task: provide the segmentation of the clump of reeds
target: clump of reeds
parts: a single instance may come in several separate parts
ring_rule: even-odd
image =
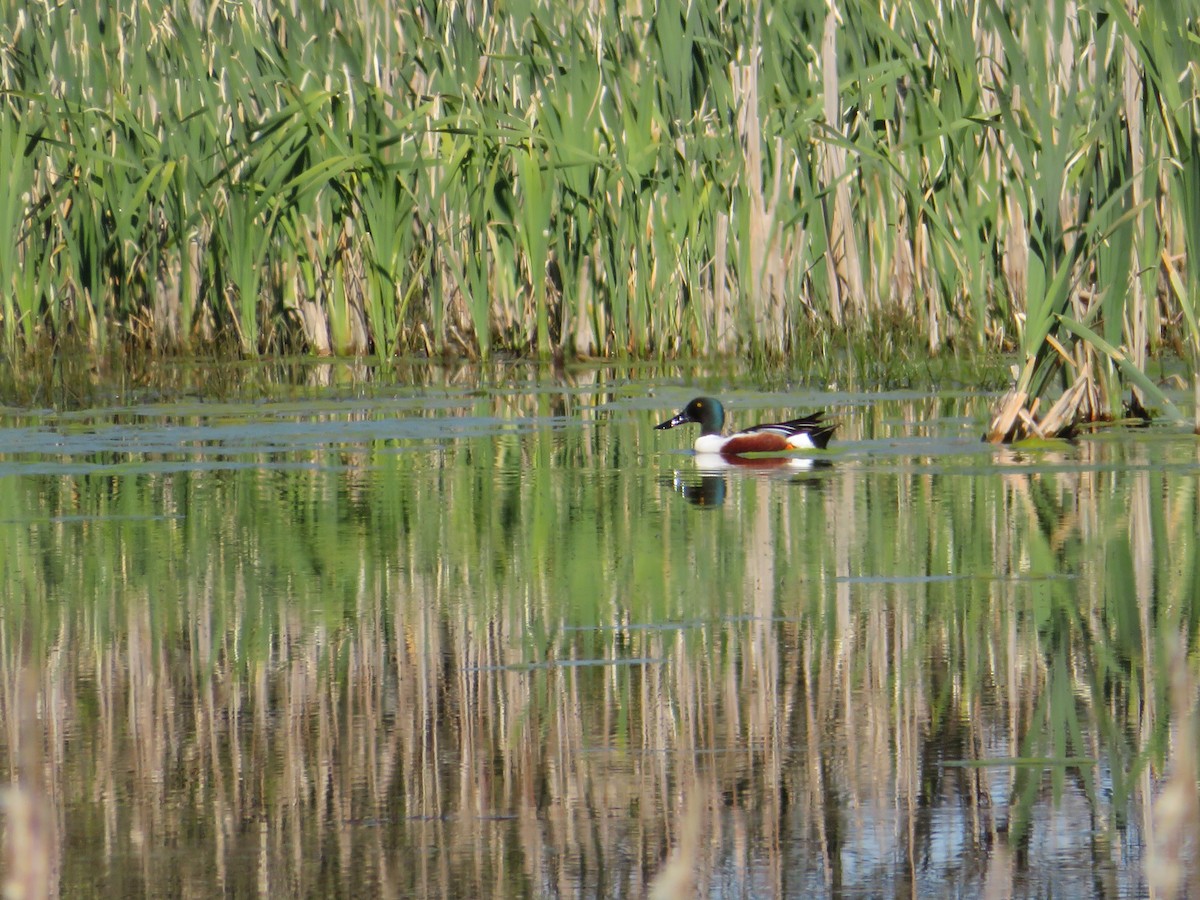
[[[966,349],[1016,350],[1024,373],[992,435],[1013,436],[1040,419],[1031,404],[1057,391],[1060,353],[1083,341],[1094,350],[1093,364],[1079,371],[1100,415],[1113,415],[1124,390],[1175,414],[1144,371],[1147,352],[1171,343],[1200,359],[1194,302],[1200,251],[1200,147],[1190,19],[1178,10],[1023,0],[987,5],[937,0],[835,8],[820,0],[741,7],[680,1],[626,9],[526,0],[482,16],[467,4],[382,3],[352,8],[339,2],[284,9],[264,4],[197,6],[177,0],[122,0],[95,11],[49,4],[11,5],[0,16],[0,150],[9,161],[0,208],[0,338],[10,353],[72,334],[100,351],[115,343],[182,352],[213,345],[246,355],[302,348],[314,353],[613,355],[747,353],[774,358],[818,342],[829,328],[877,337],[904,322],[933,353]]]

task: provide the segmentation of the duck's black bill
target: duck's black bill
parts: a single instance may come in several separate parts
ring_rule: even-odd
[[[672,418],[655,426],[655,430],[669,429],[690,421],[686,415],[686,414],[682,412]]]

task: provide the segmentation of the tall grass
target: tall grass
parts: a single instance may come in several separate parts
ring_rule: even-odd
[[[522,0],[483,10],[461,3],[188,4],[178,0],[120,0],[97,12],[48,3],[6,6],[0,17],[0,147],[9,163],[0,218],[0,334],[9,354],[72,331],[100,352],[115,341],[186,352],[217,342],[247,355],[300,346],[316,353],[400,353],[646,355],[753,353],[769,358],[827,341],[829,330],[881,335],[881,354],[900,336],[917,336],[931,350],[1019,350],[1022,391],[1035,397],[1087,370],[1097,374],[1096,405],[1112,410],[1128,378],[1160,404],[1163,399],[1143,373],[1146,351],[1168,342],[1196,348],[1193,307],[1195,155],[1194,2],[1169,10],[1117,1],[923,0],[831,7],[823,2],[592,4]]]

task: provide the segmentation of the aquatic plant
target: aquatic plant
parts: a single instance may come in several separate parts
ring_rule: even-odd
[[[1196,268],[1183,261],[1197,234],[1196,89],[1190,47],[1196,4],[931,0],[831,7],[825,2],[602,4],[518,0],[493,7],[405,0],[349,6],[337,0],[291,7],[254,3],[200,7],[177,0],[120,0],[96,10],[45,3],[7,6],[0,14],[0,148],[10,162],[0,214],[0,339],[9,356],[74,335],[99,353],[116,344],[185,352],[215,345],[248,355],[274,352],[578,356],[748,354],[764,359],[828,348],[831,332],[869,336],[884,355],[903,342],[934,352],[1017,351],[1018,377],[993,436],[1058,429],[1039,415],[1038,403],[1073,384],[1061,421],[1115,414],[1129,384],[1139,400],[1177,415],[1145,371],[1146,353],[1174,344],[1200,353],[1194,306]]]

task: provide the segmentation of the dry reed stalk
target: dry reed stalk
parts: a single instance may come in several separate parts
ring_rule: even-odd
[[[1020,201],[1013,190],[1006,193],[1004,215],[999,226],[1001,233],[1005,235],[1003,242],[1002,267],[1012,309],[1017,310],[1016,317],[1018,339],[1022,339],[1026,327],[1024,310],[1028,310],[1028,289],[1026,276],[1028,271],[1030,250],[1029,235]],[[1021,167],[1020,156],[1010,150],[1008,163],[1019,175]]]
[[[1015,386],[1007,392],[999,403],[991,421],[986,436],[988,441],[995,443],[1002,443],[1011,440],[1011,435],[1016,433],[1017,424],[1020,414],[1028,400],[1028,393]],[[1028,362],[1027,367],[1032,365],[1033,359]]]
[[[1035,434],[1040,437],[1060,436],[1069,432],[1077,420],[1080,410],[1086,402],[1093,387],[1090,365],[1082,371],[1069,389],[1062,394],[1033,429]]]
[[[835,326],[865,313],[865,298],[859,249],[853,226],[853,212],[847,176],[847,152],[836,140],[827,140],[822,145],[822,168],[825,184],[833,193],[833,206],[829,213],[829,243],[826,259],[829,281],[831,317]],[[836,38],[840,17],[835,4],[831,3],[825,20],[821,47],[823,100],[826,125],[838,140],[843,139]]]
[[[596,356],[600,351],[594,326],[596,299],[592,284],[591,257],[584,257],[576,284],[576,305],[572,340],[574,353],[578,356],[585,358]]]
[[[175,253],[165,254],[160,260],[154,275],[155,288],[152,300],[151,321],[152,333],[149,340],[153,346],[175,351],[182,346],[181,337],[181,285],[185,263]]]
[[[728,265],[729,235],[729,215],[721,211],[715,216],[714,258],[709,269],[713,307],[712,332],[710,339],[711,345],[704,350],[710,349],[721,355],[729,355],[736,352],[738,336],[736,320],[731,306],[732,302],[729,286],[730,273]]]
[[[893,235],[889,285],[891,297],[906,315],[912,315],[914,311],[914,301],[917,285],[916,255],[907,225],[910,212],[905,202],[901,201],[898,206],[899,216]],[[919,240],[924,234],[924,224],[919,219],[915,231]],[[927,269],[927,260],[922,259],[922,267]],[[930,341],[932,346],[936,341],[931,333]],[[931,328],[937,327],[931,324]]]
[[[1030,399],[1027,391],[1022,388],[1036,361],[1030,357],[1017,385],[1010,389],[998,403],[985,436],[991,443],[1012,443],[1030,438],[1047,439],[1070,437],[1080,421],[1095,421],[1101,417],[1101,402],[1093,373],[1092,361],[1084,353],[1082,365],[1071,363],[1079,374],[1071,385],[1043,415],[1037,415],[1042,397]],[[1067,352],[1060,346],[1060,352]]]
[[[731,80],[737,103],[737,125],[743,164],[742,177],[749,208],[747,212],[749,301],[754,312],[754,338],[775,355],[783,352],[785,335],[783,286],[784,276],[775,221],[781,181],[782,146],[777,138],[772,195],[769,199],[765,192],[762,141],[763,126],[759,111],[760,102],[758,84],[761,51],[756,39],[749,64],[731,67]]]
[[[328,312],[329,304],[337,301],[323,292],[319,292],[311,296],[302,295],[298,308],[301,329],[308,347],[317,356],[331,356],[333,351],[330,333],[330,326]]]
[[[1130,153],[1130,169],[1134,174],[1131,185],[1131,205],[1134,210],[1141,210],[1146,201],[1143,174],[1145,163],[1145,149],[1143,145],[1143,123],[1145,118],[1144,93],[1137,58],[1137,50],[1130,36],[1126,35],[1122,40],[1121,48],[1124,119],[1128,133]],[[1145,368],[1148,339],[1146,280],[1140,272],[1135,272],[1130,293],[1125,305],[1126,311],[1129,355],[1134,365],[1141,370]],[[1147,240],[1144,217],[1140,212],[1133,222],[1135,259]],[[1136,16],[1141,0],[1127,0],[1126,7],[1131,16]],[[1136,385],[1131,385],[1132,392],[1139,405],[1144,405],[1145,399]]]

